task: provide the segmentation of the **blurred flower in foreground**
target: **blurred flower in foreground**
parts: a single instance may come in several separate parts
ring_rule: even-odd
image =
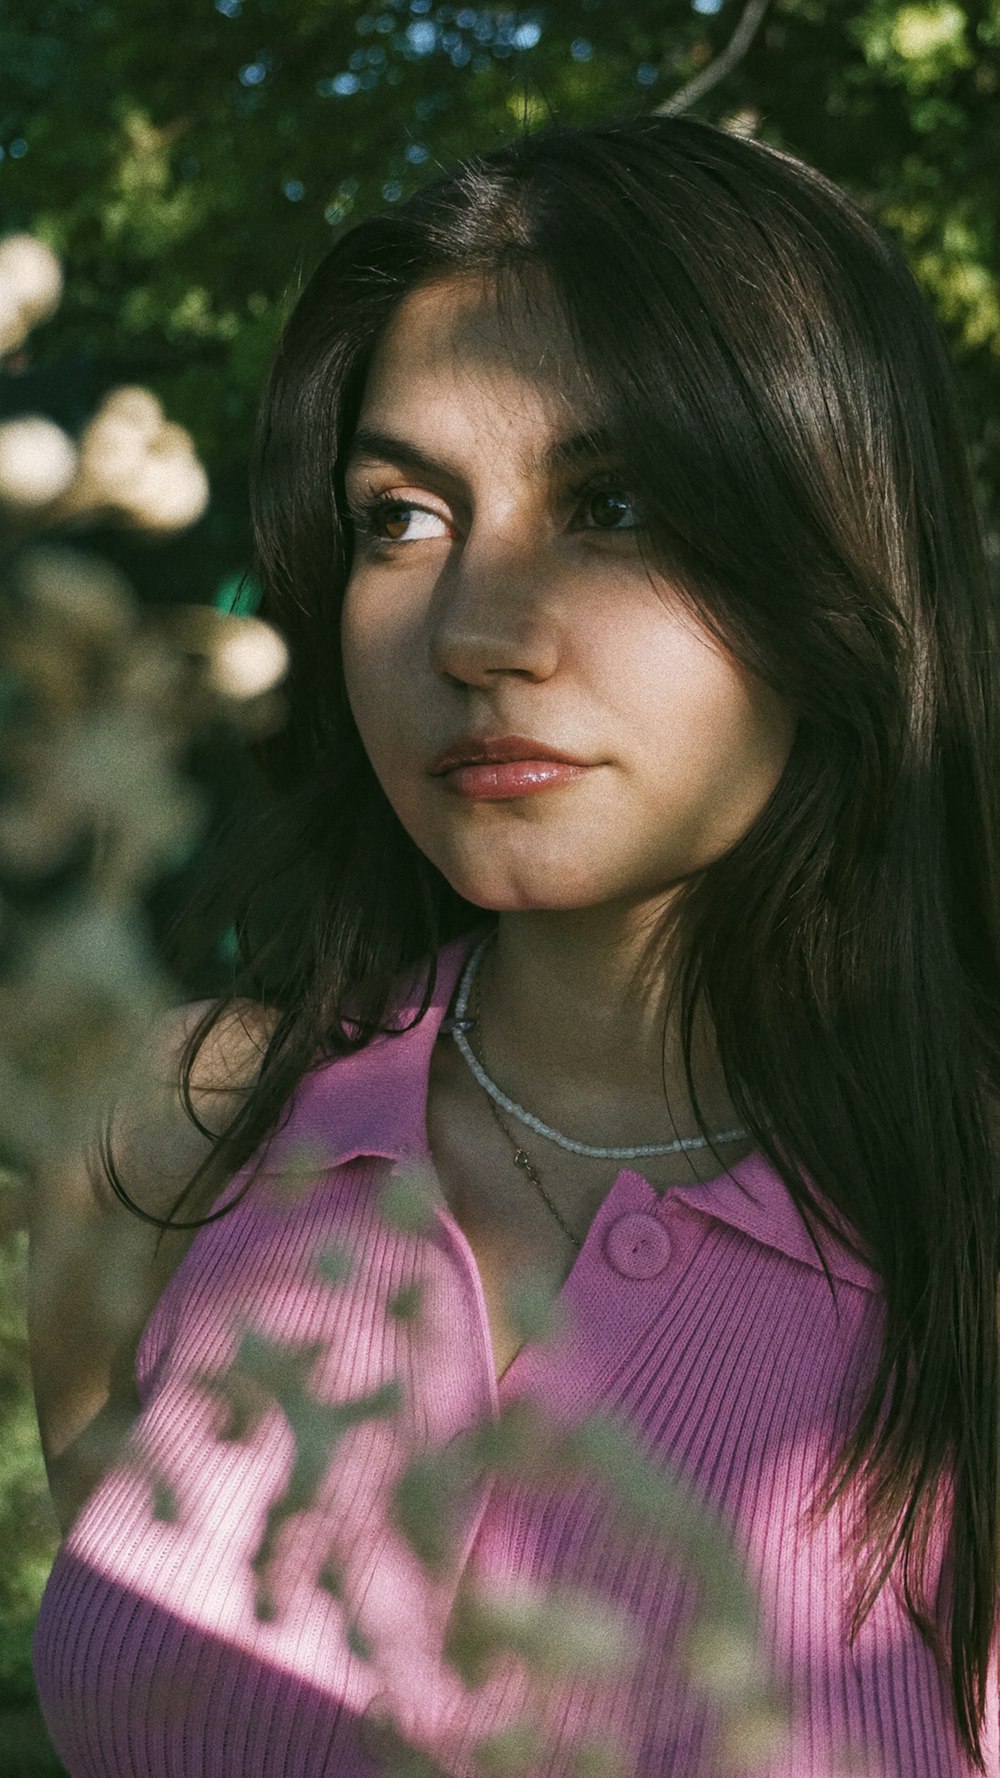
[[[68,437],[56,423],[44,417],[31,415],[0,425],[0,501],[16,509],[35,509],[50,504],[67,490],[76,475],[78,463],[77,451]]]
[[[188,432],[167,420],[158,398],[144,388],[123,387],[109,393],[75,445],[53,421],[33,414],[0,425],[0,737],[5,759],[0,801],[0,1159],[29,1173],[78,1148],[139,1043],[176,998],[152,951],[142,908],[148,885],[191,853],[204,817],[203,796],[182,769],[191,741],[223,721],[255,735],[284,717],[276,687],[287,669],[286,645],[267,624],[198,607],[144,608],[116,568],[46,535],[109,520],[158,534],[182,529],[202,515],[210,488]],[[48,249],[28,235],[0,240],[0,352],[19,346],[32,326],[55,311],[63,285],[60,267]]]
[[[0,354],[9,354],[18,349],[35,326],[48,319],[57,309],[63,289],[63,275],[58,259],[46,245],[29,234],[17,233],[0,239]]]
[[[71,522],[75,525],[110,520],[149,531],[167,533],[185,528],[203,515],[209,500],[209,482],[186,429],[166,420],[160,403],[147,389],[125,386],[111,392],[83,432],[77,449],[57,425],[44,417],[31,416],[0,424],[0,502],[22,519],[30,513],[46,527]]]
[[[224,698],[243,703],[267,693],[284,677],[289,665],[288,651],[284,640],[272,626],[252,616],[234,617],[210,607],[190,605],[176,610],[173,627],[191,653],[204,659],[212,688]]]
[[[181,770],[190,740],[222,719],[254,731],[281,718],[273,692],[288,663],[284,643],[265,623],[192,607],[144,614],[119,572],[64,545],[38,544],[20,552],[8,566],[1,592],[0,677],[5,783],[0,809],[0,914],[6,942],[0,976],[0,1135],[28,1162],[79,1141],[92,1101],[114,1077],[133,1043],[172,999],[143,934],[141,903],[147,884],[188,855],[205,817],[201,794]]]
[[[111,391],[83,431],[77,447],[51,419],[33,414],[0,424],[0,512],[21,528],[32,519],[47,526],[111,520],[153,532],[168,533],[183,529],[201,517],[209,502],[209,482],[186,429],[166,419],[161,403],[145,388],[126,386]],[[62,291],[62,270],[50,249],[29,234],[14,234],[0,241],[0,357],[20,349],[32,328],[55,313]]]
[[[146,389],[128,386],[110,392],[80,438],[78,473],[49,516],[52,522],[111,515],[147,531],[166,532],[184,528],[202,516],[209,502],[209,481],[195,453],[191,438],[184,428],[166,420],[160,402]]]

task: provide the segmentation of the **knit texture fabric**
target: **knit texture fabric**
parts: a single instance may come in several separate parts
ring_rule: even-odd
[[[392,1769],[393,1723],[451,1778],[473,1778],[478,1743],[535,1711],[547,1736],[524,1769],[533,1778],[570,1778],[577,1746],[604,1737],[622,1749],[627,1778],[849,1778],[967,1778],[946,1686],[890,1583],[851,1647],[845,1613],[849,1582],[839,1510],[810,1532],[800,1520],[814,1486],[861,1404],[876,1362],[884,1307],[878,1278],[835,1239],[820,1238],[833,1288],[783,1183],[757,1152],[712,1181],[658,1192],[634,1169],[619,1171],[560,1294],[561,1333],[526,1344],[497,1383],[483,1286],[469,1242],[442,1203],[425,1233],[389,1227],[378,1207],[386,1182],[415,1168],[432,1175],[425,1116],[431,1049],[475,933],[441,950],[432,1007],[416,1026],[307,1073],[248,1196],[197,1235],[146,1326],[136,1360],[141,1411],[132,1452],[92,1493],[58,1553],[39,1613],[34,1666],[47,1727],[71,1778],[361,1778]],[[652,1457],[717,1514],[760,1597],[760,1643],[791,1717],[782,1751],[721,1764],[720,1709],[684,1667],[684,1637],[698,1610],[701,1583],[675,1549],[625,1538],[608,1498],[594,1482],[534,1483],[482,1472],[453,1501],[450,1558],[430,1577],[393,1520],[392,1488],[414,1451],[439,1450],[515,1401],[531,1402],[566,1428],[597,1412],[621,1422]],[[473,1581],[503,1594],[539,1588],[585,1588],[639,1632],[632,1664],[617,1678],[554,1675],[511,1654],[468,1690],[442,1654],[458,1589]],[[986,1717],[987,1774],[1000,1778],[996,1675]],[[317,1457],[309,1428],[324,1424],[340,1434],[331,1458]],[[400,985],[401,1025],[419,1008],[422,980]],[[400,1292],[421,1284],[417,1318],[398,1313]],[[383,1412],[350,1421],[343,1404],[381,1404]],[[397,1411],[377,1392],[396,1385]],[[278,1175],[297,1161],[294,1187]]]

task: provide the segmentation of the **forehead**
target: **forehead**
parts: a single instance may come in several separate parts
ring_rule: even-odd
[[[397,431],[418,426],[422,434],[444,420],[478,426],[488,417],[491,428],[515,425],[548,436],[596,426],[601,420],[560,304],[539,278],[526,287],[511,278],[501,287],[483,278],[464,275],[426,285],[409,294],[395,311],[374,352],[366,381],[359,422],[363,427]]]

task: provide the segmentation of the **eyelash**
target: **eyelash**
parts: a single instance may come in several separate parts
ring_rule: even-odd
[[[350,503],[350,511],[356,537],[364,542],[376,554],[388,553],[397,548],[408,547],[410,542],[423,540],[392,539],[379,536],[377,529],[379,518],[387,513],[426,512],[439,519],[441,515],[415,501],[397,499],[384,495],[356,500]],[[576,509],[590,497],[603,492],[622,493],[634,508],[635,503],[622,483],[610,477],[591,479],[573,488],[569,493]],[[587,527],[605,535],[629,535],[641,529],[641,522],[621,528]]]

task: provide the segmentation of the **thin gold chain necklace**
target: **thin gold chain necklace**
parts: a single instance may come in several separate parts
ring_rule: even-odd
[[[514,1165],[526,1172],[558,1224],[577,1251],[581,1250],[583,1242],[568,1225],[545,1188],[528,1154],[517,1142],[503,1119],[495,1102],[489,1094],[484,1093],[496,1122],[512,1148]],[[474,986],[474,1022],[481,1038],[479,995],[479,980],[477,976]]]
[[[514,1164],[526,1172],[563,1232],[579,1252],[584,1243],[569,1226],[543,1184],[528,1154],[516,1140],[499,1111],[497,1098],[516,1112],[521,1119],[564,1148],[602,1158],[626,1158],[646,1154],[668,1154],[743,1138],[748,1133],[742,1128],[719,1133],[711,1138],[681,1138],[671,1143],[622,1149],[603,1149],[570,1141],[509,1101],[487,1074],[483,1060],[472,1051],[467,1032],[478,1029],[481,1045],[482,1037],[480,1015],[480,976],[478,966],[487,947],[496,938],[493,932],[476,948],[465,971],[456,1007],[457,1016],[446,1024],[476,1079],[483,1088],[495,1120],[513,1150]],[[463,1017],[469,988],[472,992],[472,1018]]]

